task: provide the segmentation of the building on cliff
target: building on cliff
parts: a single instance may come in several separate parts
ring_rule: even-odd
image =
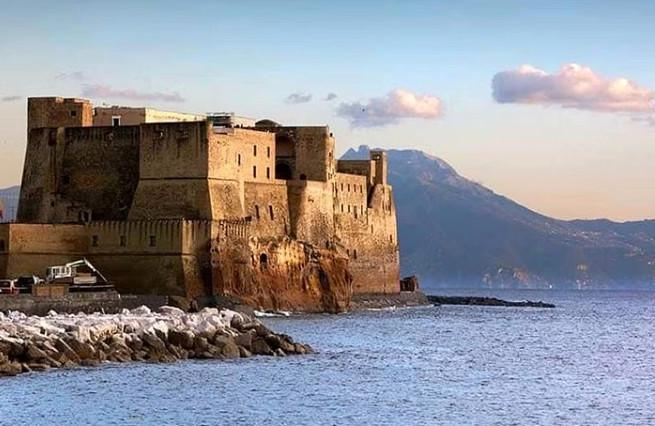
[[[327,126],[306,127],[284,126],[269,120],[256,121],[228,114],[203,116],[163,112],[146,108],[94,107],[87,99],[30,98],[28,102],[28,140],[16,223],[0,224],[0,278],[40,273],[48,266],[87,256],[122,293],[163,294],[195,298],[214,296],[233,296],[253,305],[268,308],[308,310],[340,310],[347,307],[353,293],[399,293],[399,258],[395,205],[391,186],[387,182],[387,154],[375,150],[367,161],[335,160],[335,139]]]

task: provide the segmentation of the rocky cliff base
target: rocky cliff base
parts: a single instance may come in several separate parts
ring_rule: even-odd
[[[311,346],[295,343],[290,336],[274,333],[257,320],[243,314],[232,311],[207,308],[197,313],[186,313],[174,307],[165,306],[154,312],[144,306],[131,310],[126,310],[114,315],[98,314],[86,314],[68,315],[51,312],[45,317],[29,316],[19,312],[0,313],[0,377],[53,368],[71,368],[81,366],[93,366],[105,362],[172,362],[184,359],[221,359],[246,358],[255,355],[281,356],[313,353]]]

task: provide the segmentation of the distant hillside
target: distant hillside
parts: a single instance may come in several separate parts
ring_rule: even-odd
[[[582,221],[561,221],[536,213],[461,176],[443,160],[415,150],[389,150],[389,181],[393,185],[398,212],[401,265],[404,274],[417,273],[424,283],[435,286],[538,287],[591,288],[655,287],[655,220],[624,223],[617,223],[606,220]],[[351,149],[342,158],[347,159],[367,158],[369,147],[362,146],[356,151]]]
[[[0,200],[4,201],[5,207],[5,213],[6,217],[1,220],[5,221],[9,221],[14,220],[17,210],[20,191],[20,186],[14,186],[4,189],[0,189]]]

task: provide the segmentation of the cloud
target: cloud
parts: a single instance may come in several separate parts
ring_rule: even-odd
[[[397,123],[400,119],[409,118],[436,119],[443,114],[442,102],[437,97],[430,95],[419,95],[403,89],[394,89],[384,97],[372,98],[365,103],[358,102],[348,103],[341,103],[337,110],[337,115],[348,119],[353,127],[372,127],[383,126]]]
[[[334,100],[339,96],[335,93],[332,92],[328,93],[324,99],[326,101],[330,101]]]
[[[12,102],[17,101],[22,99],[22,96],[13,95],[11,96],[7,96],[0,98],[0,101],[5,102]]]
[[[298,93],[293,93],[289,95],[286,99],[286,102],[290,104],[298,104],[310,102],[312,98],[311,94],[304,93],[300,93],[296,92]]]
[[[115,89],[109,86],[96,84],[94,85],[85,85],[82,90],[82,96],[94,98],[116,98],[143,101],[185,102],[185,100],[179,93],[175,92],[166,93],[162,92],[142,92],[132,89]]]
[[[558,73],[550,74],[529,65],[524,65],[515,70],[502,71],[496,74],[492,79],[493,97],[498,103],[515,103],[549,105],[557,105],[563,107],[606,112],[641,113],[655,113],[655,92],[647,88],[641,86],[626,78],[609,79],[604,77],[587,67],[572,63],[562,66]]]
[[[62,72],[58,73],[55,77],[56,80],[64,80],[83,81],[87,80],[87,76],[84,72],[80,71],[74,71],[72,72]]]

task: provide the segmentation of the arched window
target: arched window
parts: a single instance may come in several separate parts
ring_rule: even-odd
[[[277,163],[275,167],[275,178],[277,179],[290,180],[292,177],[292,171],[290,166],[286,163],[281,162],[283,163]]]
[[[261,269],[266,269],[268,264],[268,257],[266,253],[261,253],[259,257],[259,260]]]

